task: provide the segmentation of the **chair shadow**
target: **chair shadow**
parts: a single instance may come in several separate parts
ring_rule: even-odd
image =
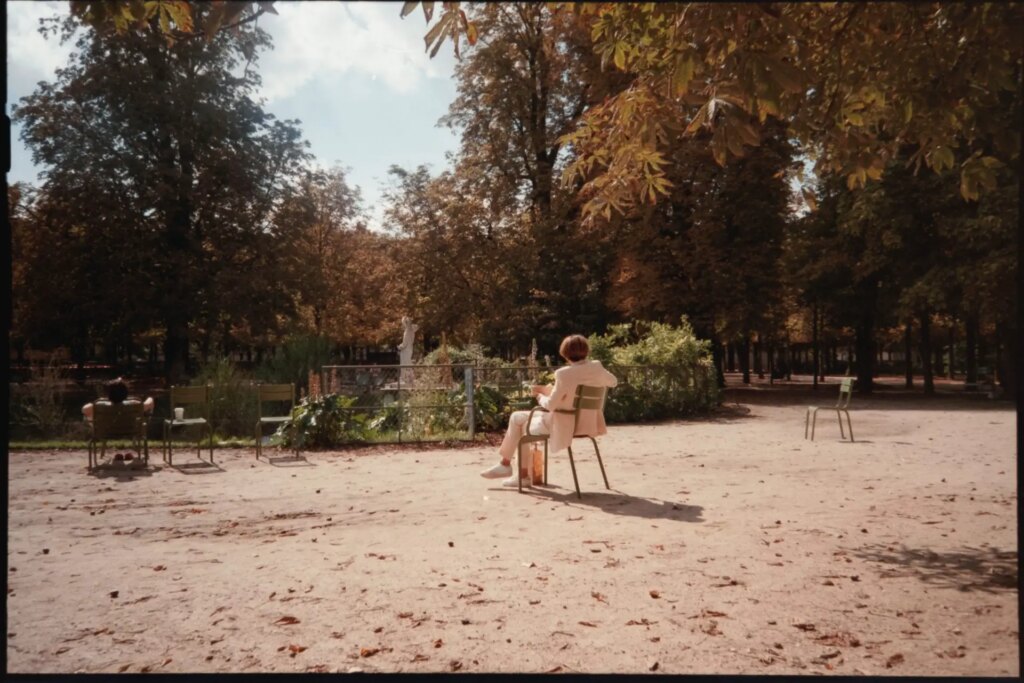
[[[1015,549],[1003,551],[993,547],[987,548],[965,547],[962,551],[936,552],[930,550],[910,548],[902,546],[897,549],[886,545],[877,544],[850,551],[854,555],[872,562],[900,567],[925,583],[966,592],[976,591],[994,593],[1018,590],[1018,553]]]
[[[705,521],[702,517],[704,507],[648,498],[637,497],[615,489],[595,492],[582,490],[582,498],[577,498],[575,490],[548,484],[525,489],[523,493],[529,493],[568,505],[589,506],[610,514],[695,523],[701,523]]]
[[[226,471],[214,462],[206,460],[199,459],[190,462],[166,465],[168,468],[175,470],[182,474],[191,475],[196,475],[218,473],[222,473]]]
[[[290,456],[265,456],[266,462],[272,466],[279,467],[297,467],[316,466],[316,464],[309,461],[302,455],[294,455]]]

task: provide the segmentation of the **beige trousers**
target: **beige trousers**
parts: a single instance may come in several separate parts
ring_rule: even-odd
[[[510,416],[509,423],[504,437],[499,449],[501,457],[514,462],[516,449],[519,440],[526,432],[526,425],[529,415],[529,411],[514,411]],[[538,412],[534,414],[530,430],[531,434],[550,434],[550,413]]]

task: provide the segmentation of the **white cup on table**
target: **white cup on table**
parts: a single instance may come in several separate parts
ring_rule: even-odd
[[[175,420],[184,420],[184,408],[179,407],[174,409],[174,414]]]

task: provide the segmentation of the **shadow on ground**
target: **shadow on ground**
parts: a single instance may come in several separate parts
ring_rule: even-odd
[[[98,479],[115,479],[120,482],[125,482],[134,480],[141,477],[149,477],[158,472],[163,468],[159,466],[131,466],[103,464],[88,472],[89,475]]]
[[[267,456],[265,461],[269,464],[276,467],[294,467],[311,466],[316,467],[315,463],[310,462],[303,456],[300,455],[296,456],[292,455],[290,456]]]
[[[227,471],[215,463],[204,460],[199,460],[190,462],[172,464],[167,467],[183,474],[192,475],[220,473]]]
[[[582,498],[577,498],[575,490],[549,486],[538,486],[525,490],[530,494],[571,505],[595,508],[610,514],[695,523],[700,523],[704,521],[702,517],[703,507],[649,498],[636,497],[617,490],[596,492],[582,491]]]
[[[869,395],[854,393],[850,407],[851,411],[856,410],[980,410],[1005,411],[1014,409],[1014,401],[1005,399],[993,400],[980,393],[970,393],[959,390],[948,389],[926,396],[920,387],[910,390],[890,384],[876,383],[873,392]],[[838,397],[839,383],[832,381],[823,383],[816,389],[809,383],[780,381],[770,385],[763,381],[746,385],[729,382],[721,394],[724,405],[739,404],[755,404],[785,406],[820,406],[824,408],[834,406]]]
[[[994,593],[1018,589],[1018,552],[1013,550],[1002,551],[997,548],[979,548],[967,547],[960,551],[937,553],[931,550],[879,545],[869,545],[850,552],[863,559],[883,565],[880,573],[884,577],[915,576],[925,583],[966,592],[975,591]]]

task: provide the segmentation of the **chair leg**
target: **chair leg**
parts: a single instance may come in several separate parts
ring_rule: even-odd
[[[596,440],[592,437],[588,437],[593,442],[595,452],[597,456],[602,475],[607,490],[611,488],[610,487],[605,471],[599,450]]]
[[[515,466],[513,473],[517,480],[518,489],[519,493],[522,493],[522,479],[520,475],[521,469],[522,448],[522,444],[521,442],[517,445]]]
[[[812,411],[811,422],[811,440],[814,441],[815,435],[816,420],[817,408]]]
[[[809,434],[811,411],[809,407],[805,414],[805,437],[804,435],[805,440],[808,439]]]
[[[170,428],[168,423],[164,421],[163,430],[163,438],[162,455],[164,462],[169,465],[171,464],[170,455],[170,445],[169,436]]]
[[[568,449],[568,452],[573,475],[574,483],[578,498],[581,499],[581,495],[575,466],[572,452],[571,445]]]
[[[255,429],[255,445],[256,459],[259,460],[261,452],[261,442],[262,434],[261,427],[260,423],[257,423]]]
[[[852,442],[854,442],[854,439],[852,427],[852,423],[850,420],[850,415],[847,409],[846,411],[843,411],[846,413],[849,430],[851,443]]]
[[[209,434],[209,447],[210,461],[212,465],[214,463],[213,448],[214,444],[213,443],[214,432],[213,434],[212,424],[208,426]]]
[[[841,433],[841,438],[845,440],[845,431],[843,425],[842,415],[840,410],[836,409],[837,416]]]
[[[548,442],[546,439],[544,442],[544,469],[543,476],[544,486],[548,485]]]

